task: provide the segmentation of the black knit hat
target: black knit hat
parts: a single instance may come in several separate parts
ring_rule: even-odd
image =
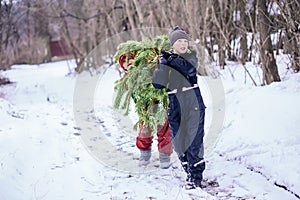
[[[170,43],[171,47],[178,39],[185,39],[190,40],[190,37],[189,36],[181,27],[177,26],[171,31],[170,36]]]

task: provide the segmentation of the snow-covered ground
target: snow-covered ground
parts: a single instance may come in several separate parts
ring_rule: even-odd
[[[221,71],[221,78],[217,87],[222,89],[220,99],[215,99],[209,78],[202,78],[199,82],[207,108],[206,143],[213,142],[206,146],[207,154],[207,168],[204,175],[206,179],[219,181],[219,187],[205,191],[197,190],[189,193],[183,187],[185,176],[174,153],[172,157],[173,166],[166,170],[158,168],[157,149],[154,143],[152,161],[148,168],[138,168],[138,152],[135,146],[135,132],[129,128],[134,120],[134,114],[126,118],[112,109],[113,84],[119,77],[118,72],[111,66],[103,76],[89,77],[88,73],[77,76],[68,74],[70,66],[74,66],[73,61],[64,61],[39,65],[15,65],[11,70],[0,73],[16,83],[12,85],[1,86],[0,111],[0,200],[59,200],[138,199],[176,199],[180,200],[191,199],[300,199],[300,171],[298,166],[300,162],[300,111],[300,75],[287,72],[283,56],[279,65],[282,82],[262,87],[254,87],[248,76],[246,82],[243,67],[232,63],[227,66],[230,70]],[[259,85],[260,71],[249,62],[247,66]],[[220,123],[222,128],[217,127],[217,135],[209,128]]]

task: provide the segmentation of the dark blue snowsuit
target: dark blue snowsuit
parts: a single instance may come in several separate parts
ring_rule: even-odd
[[[201,182],[202,178],[202,174],[205,168],[205,163],[203,159],[203,145],[204,129],[205,107],[200,90],[197,84],[197,74],[196,76],[197,58],[196,53],[192,51],[183,55],[178,55],[170,52],[168,56],[161,55],[160,59],[160,63],[154,73],[153,80],[153,86],[158,89],[167,88],[169,101],[168,110],[168,117],[173,145],[175,151],[178,155],[182,165],[189,177],[195,182]]]

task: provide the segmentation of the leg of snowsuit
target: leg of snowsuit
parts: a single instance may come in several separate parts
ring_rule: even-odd
[[[204,108],[200,113],[200,119],[198,124],[198,128],[196,134],[192,143],[187,150],[185,154],[186,154],[190,171],[192,180],[200,184],[202,179],[202,174],[205,168],[205,164],[203,156],[204,156],[203,135],[204,137],[204,121],[205,113]]]
[[[151,152],[151,148],[153,140],[153,135],[152,137],[151,131],[149,127],[145,127],[142,123],[139,126],[139,131],[138,135],[136,139],[136,145],[140,151],[139,166],[145,166],[149,164],[150,162]]]
[[[171,155],[172,151],[172,144],[171,140],[170,131],[168,120],[167,117],[164,124],[164,125],[158,127],[157,138],[158,136],[158,150],[159,152],[167,155]]]
[[[142,151],[146,151],[151,150],[152,143],[153,141],[153,137],[151,131],[149,127],[145,127],[142,123],[140,124],[139,125],[139,130],[138,135],[136,139],[136,144],[137,148],[141,150]]]
[[[184,154],[180,156],[179,155],[179,159],[184,170],[187,174],[187,180],[189,180],[191,176],[191,174],[190,169],[188,163],[189,165],[187,158],[188,157]]]
[[[176,153],[180,156],[181,153],[180,152],[179,147],[180,145],[176,143],[175,138],[177,134],[177,132],[179,132],[181,117],[180,109],[180,105],[175,95],[169,95],[169,102],[167,114],[168,116],[168,120],[170,128],[170,132],[174,149]]]
[[[203,159],[203,148],[204,126],[205,108],[202,108],[200,104],[194,94],[189,92],[185,92],[184,96],[180,94],[175,96],[169,96],[169,102],[168,117],[170,125],[171,131],[172,141],[174,145],[174,148],[180,159],[185,170],[189,174],[190,173],[192,181],[200,185],[202,178],[202,174],[205,168],[205,163]],[[187,166],[185,165],[187,161]]]

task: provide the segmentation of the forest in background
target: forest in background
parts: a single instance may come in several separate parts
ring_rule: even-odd
[[[204,47],[221,69],[226,68],[226,61],[235,61],[241,63],[244,67],[246,62],[251,61],[258,54],[260,58],[256,61],[263,71],[263,84],[269,84],[280,79],[277,68],[275,54],[279,54],[280,50],[289,55],[289,62],[286,66],[296,74],[300,69],[300,0],[294,0],[285,1],[281,0],[186,0],[182,1],[172,0],[155,0],[151,1],[143,0],[39,0],[0,0],[0,69],[7,69],[13,64],[37,64],[51,61],[52,56],[49,45],[51,41],[64,40],[70,49],[71,57],[75,59],[77,66],[77,72],[83,71],[82,64],[87,55],[103,41],[117,34],[134,30],[142,30],[146,27],[153,27],[169,29],[177,25],[181,26],[188,31],[193,39],[197,41],[197,46]],[[133,31],[131,37],[139,41],[143,36],[142,31]],[[204,67],[198,72],[203,75],[207,74]],[[90,65],[87,68],[96,66]],[[113,54],[115,52],[107,52]]]

